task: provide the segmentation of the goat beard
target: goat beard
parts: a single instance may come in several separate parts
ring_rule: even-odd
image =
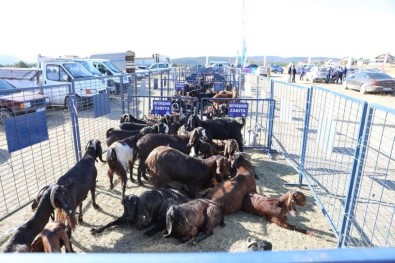
[[[71,230],[73,230],[74,231],[77,224],[77,221],[74,213],[70,214],[66,213],[65,211],[60,208],[56,208],[55,211],[55,221],[58,221],[63,223],[67,226],[70,226]]]

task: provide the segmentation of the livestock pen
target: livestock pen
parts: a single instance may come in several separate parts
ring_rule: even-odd
[[[265,176],[258,184],[258,190],[277,197],[288,190],[283,184],[294,182],[298,186],[306,182],[310,191],[305,190],[308,195],[309,209],[315,210],[314,215],[321,214],[334,232],[329,234],[322,222],[317,225],[321,228],[320,237],[329,240],[324,248],[343,247],[394,247],[393,223],[394,213],[394,201],[387,198],[393,193],[394,149],[393,141],[394,129],[394,110],[354,100],[318,87],[303,88],[291,84],[262,79],[260,84],[247,84],[263,95],[249,96],[245,91],[239,102],[248,104],[247,126],[242,129],[245,141],[250,130],[258,134],[258,139],[249,144],[247,150],[253,157],[253,162]],[[0,214],[1,220],[2,238],[7,238],[20,221],[8,221],[19,213],[24,220],[32,213],[23,208],[34,198],[41,187],[52,183],[69,169],[81,156],[84,145],[90,138],[104,141],[107,128],[118,127],[121,114],[129,112],[141,117],[152,112],[153,100],[167,100],[156,89],[149,96],[137,81],[129,91],[118,95],[107,93],[95,96],[91,105],[77,109],[72,99],[70,107],[48,107],[44,113],[36,113],[32,116],[11,118],[2,129],[0,172],[1,176]],[[110,252],[241,251],[240,247],[232,251],[232,245],[237,245],[245,234],[236,234],[236,238],[215,244],[207,239],[207,246],[199,246],[193,249],[183,246],[167,249],[162,238],[157,236],[152,239],[151,247],[146,247],[131,240],[142,242],[145,238],[135,230],[128,228],[115,231],[111,240],[104,235],[88,239],[96,244],[82,244],[91,227],[105,224],[120,213],[119,190],[109,191],[105,175],[107,166],[97,164],[99,175],[97,203],[105,202],[107,207],[118,208],[114,211],[104,208],[97,212],[92,212],[89,196],[85,224],[80,226],[80,231],[72,234],[80,252]],[[262,227],[262,220],[240,213],[229,219],[229,228],[248,229],[249,235]],[[15,141],[7,138],[18,130],[21,119],[32,127],[18,141],[40,135],[42,127],[47,130],[48,136],[28,143],[22,147],[15,147]],[[278,231],[281,240],[286,234],[292,240],[292,234],[265,224],[264,230],[256,235],[264,239],[264,233]],[[128,181],[128,192],[133,193],[143,190]],[[274,150],[283,155],[296,170],[291,169],[279,155],[275,155]],[[220,228],[213,231],[222,236],[226,233]],[[291,245],[284,245],[281,250],[294,249]],[[305,216],[304,222],[309,227],[308,223],[312,218]],[[272,180],[277,186],[264,185]],[[295,249],[319,249],[307,246]],[[277,169],[285,171],[285,175],[281,176]],[[318,243],[319,237],[313,237],[312,241]],[[330,110],[336,109],[335,114],[329,114]],[[306,242],[301,240],[296,237],[295,242]],[[373,222],[369,221],[373,212]],[[14,131],[9,131],[10,127],[14,127]],[[244,92],[247,87],[240,87]],[[105,248],[107,240],[108,244],[109,249]]]

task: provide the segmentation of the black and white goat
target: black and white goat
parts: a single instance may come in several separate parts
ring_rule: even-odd
[[[121,180],[122,186],[122,200],[125,195],[127,179],[127,173],[129,169],[131,182],[135,182],[132,175],[134,162],[136,157],[134,150],[136,148],[136,144],[140,137],[139,135],[135,135],[122,140],[118,141],[114,143],[108,148],[107,153],[107,163],[109,168],[108,172],[108,176],[110,181],[110,188],[112,189],[114,188],[113,179],[114,173],[118,175]]]

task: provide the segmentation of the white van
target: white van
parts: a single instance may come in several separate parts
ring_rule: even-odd
[[[149,66],[148,70],[154,74],[163,73],[168,73],[171,67],[171,63],[154,63]]]
[[[110,60],[104,59],[99,59],[94,58],[90,59],[83,59],[86,61],[90,63],[103,74],[107,76],[116,76],[116,78],[112,78],[115,82],[117,90],[119,91],[120,85],[120,77],[118,76],[124,75],[122,81],[125,89],[132,81],[131,77],[115,66]]]

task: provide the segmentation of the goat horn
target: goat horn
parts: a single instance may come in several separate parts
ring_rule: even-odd
[[[53,208],[56,209],[57,207],[55,205],[55,194],[57,190],[59,187],[59,185],[57,185],[53,187],[50,194],[50,201]]]

